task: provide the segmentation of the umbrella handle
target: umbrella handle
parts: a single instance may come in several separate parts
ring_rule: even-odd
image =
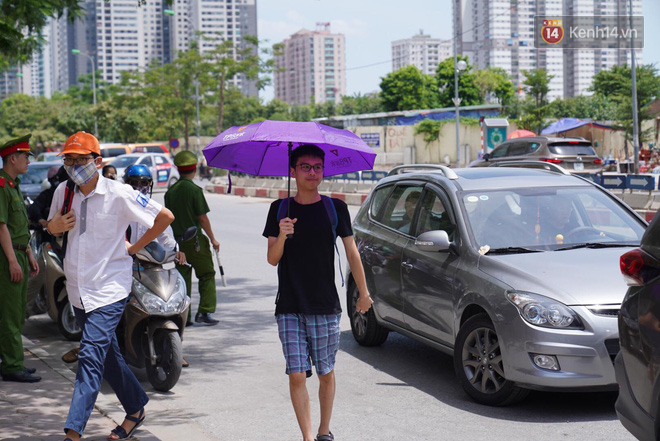
[[[287,173],[288,178],[287,185],[287,201],[289,201],[289,203],[287,203],[287,217],[290,218],[290,206],[291,180],[291,175],[290,170],[288,174]],[[288,143],[288,157],[289,161],[288,161],[287,166],[289,169],[290,165],[290,161],[292,149],[292,143],[290,140]],[[293,234],[287,234],[287,239],[291,239],[293,238]]]

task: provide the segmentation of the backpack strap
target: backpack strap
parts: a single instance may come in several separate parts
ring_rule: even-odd
[[[330,197],[321,194],[321,199],[324,205],[326,212],[331,223],[333,236],[333,242],[337,253],[339,265],[339,269],[343,287],[345,285],[340,255],[336,241],[337,237],[338,215],[334,203]]]
[[[70,179],[68,179],[66,185],[64,196],[64,201],[61,210],[62,215],[66,214],[70,211],[74,194],[75,187],[75,183]],[[68,231],[63,233],[63,239],[61,248],[62,250],[62,258],[64,258],[66,254],[68,239]]]

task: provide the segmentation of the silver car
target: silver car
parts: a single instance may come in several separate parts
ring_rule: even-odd
[[[606,190],[581,177],[544,170],[505,167],[456,169],[436,165],[431,170],[406,172],[412,167],[399,168],[377,184],[359,211],[352,228],[365,268],[368,286],[375,303],[367,315],[354,312],[358,292],[351,274],[347,286],[347,302],[353,335],[360,344],[370,346],[383,344],[391,330],[399,332],[452,355],[458,380],[472,399],[487,405],[507,405],[523,399],[531,389],[592,390],[616,390],[613,361],[618,349],[617,313],[627,288],[619,273],[619,255],[639,245],[647,224],[636,212]]]

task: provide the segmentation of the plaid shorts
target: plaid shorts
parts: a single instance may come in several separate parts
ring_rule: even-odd
[[[309,371],[311,370],[310,358],[318,375],[326,375],[334,369],[336,354],[339,347],[341,314],[321,315],[296,314],[280,314],[276,316],[280,340],[282,343],[283,351],[286,361],[286,374]]]

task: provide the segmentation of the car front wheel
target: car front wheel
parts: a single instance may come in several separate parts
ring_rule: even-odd
[[[367,346],[378,346],[385,342],[390,331],[377,323],[373,305],[366,314],[362,314],[356,311],[356,305],[359,295],[358,289],[355,283],[351,281],[347,293],[347,313],[350,319],[351,328],[354,338],[360,345]]]
[[[454,351],[454,367],[458,379],[466,393],[479,403],[492,406],[501,406],[513,404],[524,399],[530,391],[519,387],[512,382],[506,379],[503,366],[503,360],[499,338],[491,321],[486,314],[479,314],[468,319],[459,330]]]

